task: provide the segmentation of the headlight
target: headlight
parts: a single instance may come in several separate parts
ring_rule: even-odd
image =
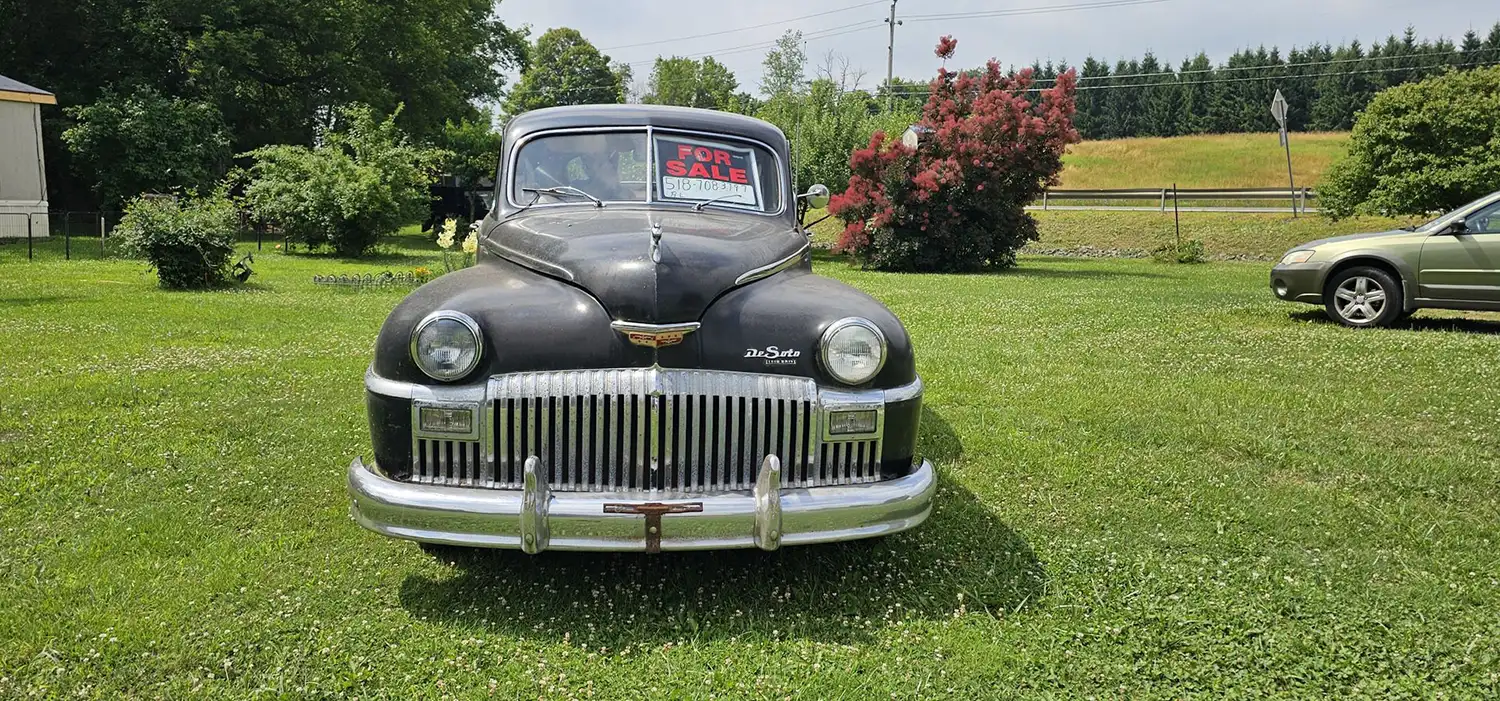
[[[878,328],[870,321],[862,318],[850,317],[834,322],[825,331],[820,342],[820,356],[824,369],[837,381],[850,385],[858,385],[869,381],[879,372],[886,358],[887,341]]]
[[[1303,263],[1309,260],[1315,253],[1313,250],[1295,250],[1288,253],[1281,259],[1280,264],[1284,265],[1291,264]]]
[[[482,352],[482,344],[479,325],[467,315],[453,311],[438,311],[429,315],[420,322],[412,333],[411,352],[413,360],[424,373],[439,381],[453,381],[466,376],[478,365]]]

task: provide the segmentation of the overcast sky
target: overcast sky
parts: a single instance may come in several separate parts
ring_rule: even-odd
[[[1359,39],[1364,45],[1413,25],[1420,37],[1459,37],[1472,27],[1483,36],[1500,17],[1500,1],[1482,0],[898,0],[895,54],[895,75],[926,81],[940,65],[932,50],[939,35],[953,34],[960,42],[953,64],[972,67],[994,56],[1004,65],[1029,65],[1035,59],[1080,63],[1087,56],[1112,59],[1135,57],[1148,49],[1171,64],[1202,50],[1217,62],[1238,49],[1262,45],[1288,47]],[[745,92],[757,93],[766,44],[792,28],[805,33],[810,72],[828,50],[839,52],[868,74],[862,86],[872,87],[885,77],[889,1],[829,0],[501,0],[498,13],[508,26],[531,25],[534,37],[550,27],[574,27],[612,59],[633,63],[637,83],[645,80],[656,55],[713,55],[732,69]],[[922,18],[931,15],[1027,10],[1096,3],[1121,3],[1117,6],[982,18]],[[683,37],[738,30],[689,40]],[[664,40],[677,40],[638,47],[633,45]]]

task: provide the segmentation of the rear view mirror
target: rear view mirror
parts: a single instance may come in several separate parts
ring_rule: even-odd
[[[824,209],[828,206],[830,199],[830,192],[828,186],[821,184],[813,184],[805,194],[798,195],[799,204],[798,219],[804,226],[809,236],[811,235],[811,227],[827,219],[832,215],[827,213],[821,218],[811,224],[806,224],[805,219],[807,212],[813,209]]]
[[[1468,233],[1469,229],[1465,218],[1460,217],[1452,221],[1448,226],[1447,233],[1455,235]]]
[[[815,184],[810,186],[807,192],[799,197],[804,199],[807,205],[811,209],[822,209],[827,207],[830,199],[830,192],[828,187],[822,184]]]

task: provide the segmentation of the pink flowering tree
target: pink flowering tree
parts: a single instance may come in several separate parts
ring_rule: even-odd
[[[1007,76],[992,58],[983,71],[957,73],[941,68],[932,83],[919,125],[923,131],[917,149],[908,148],[899,139],[876,131],[867,148],[856,150],[850,157],[852,174],[848,188],[831,200],[830,210],[847,224],[836,246],[874,268],[893,271],[964,272],[1013,266],[1018,249],[1037,238],[1036,221],[1023,209],[1058,179],[1066,146],[1080,139],[1071,122],[1075,109],[1076,73],[1068,71],[1046,90],[1034,91],[1031,70]],[[945,36],[935,50],[940,59],[950,57],[958,42]]]

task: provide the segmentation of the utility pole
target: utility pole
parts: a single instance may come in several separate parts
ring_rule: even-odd
[[[897,0],[891,0],[890,15],[887,21],[889,28],[888,59],[888,66],[886,88],[887,86],[887,112],[893,111],[893,71],[894,39],[895,27],[903,23],[896,20],[896,10]]]

